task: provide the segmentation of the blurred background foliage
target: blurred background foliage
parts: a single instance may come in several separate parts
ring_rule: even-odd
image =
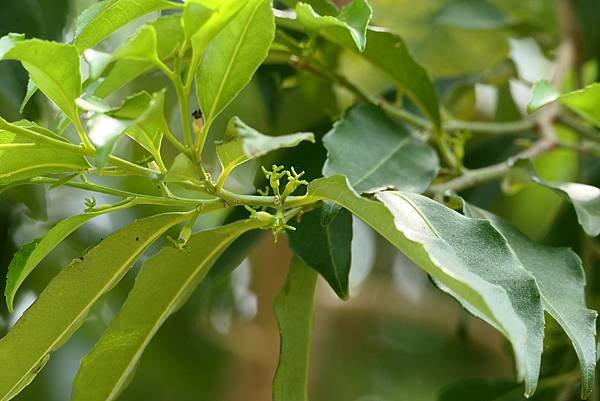
[[[350,301],[340,302],[326,285],[319,286],[311,376],[311,399],[333,401],[397,401],[522,400],[522,387],[514,383],[513,360],[508,346],[493,329],[470,315],[432,285],[426,276],[363,224],[355,222]],[[164,325],[142,359],[136,378],[121,398],[130,401],[260,401],[270,399],[270,382],[276,365],[278,336],[271,305],[284,280],[290,256],[284,240],[273,246],[270,234],[253,234],[243,238],[219,261],[216,272],[240,266],[228,280],[217,274],[201,286],[190,302]],[[560,41],[562,7],[569,0],[370,0],[375,10],[374,22],[402,34],[415,58],[424,65],[435,81],[445,114],[464,119],[509,121],[522,118],[532,82],[549,77]],[[313,130],[320,138],[353,99],[347,92],[292,68],[274,56],[260,69],[252,83],[216,122],[210,134],[218,139],[230,117],[237,114],[250,125],[268,134]],[[580,233],[573,210],[547,189],[532,187],[515,192],[510,183],[493,182],[467,192],[468,201],[502,214],[535,240],[573,248],[582,256],[588,275],[588,304],[596,310],[600,305],[599,244]],[[65,188],[45,190],[37,186],[12,189],[0,196],[0,270],[3,275],[16,248],[41,234],[61,218],[83,209],[83,193]],[[15,400],[67,400],[80,357],[86,354],[114,316],[132,284],[135,271],[96,306],[77,335],[50,360],[47,370]],[[12,31],[51,40],[69,40],[74,17],[91,4],[92,0],[0,0],[0,36]],[[143,208],[97,218],[69,238],[36,270],[17,300],[17,315],[8,315],[3,303],[0,309],[0,336],[4,333],[58,270],[108,233],[145,213]],[[576,369],[576,358],[561,330],[547,317],[543,375],[536,400],[577,400],[577,377],[566,372]],[[570,4],[578,35],[578,65],[584,73],[567,78],[564,90],[574,89],[578,84],[598,81],[600,53],[600,2],[596,0],[572,0]],[[26,90],[27,76],[17,63],[4,62],[0,64],[0,114],[8,119],[29,118],[56,127],[56,111],[38,94],[20,115],[19,106]],[[536,160],[536,169],[545,179],[584,182],[600,187],[600,160],[563,148]],[[456,137],[457,147],[466,141],[464,153],[465,166],[475,168],[503,160],[523,143],[510,134],[472,137],[465,133]],[[394,86],[385,78],[352,54],[325,49],[341,71],[367,91],[397,98]],[[262,161],[266,165],[283,158],[317,178],[326,154],[302,146]],[[148,74],[113,96],[118,97],[142,87],[151,90],[169,86],[158,74]],[[251,191],[261,184],[255,164],[235,174],[237,189]],[[118,46],[138,25],[125,27],[101,45],[109,49]],[[220,214],[203,217],[199,225],[216,225],[228,217]],[[557,130],[564,142],[574,137],[566,126]],[[140,180],[123,180],[122,186],[141,187]],[[118,151],[130,154],[139,151],[127,143]],[[173,104],[173,94],[169,92],[167,104]]]

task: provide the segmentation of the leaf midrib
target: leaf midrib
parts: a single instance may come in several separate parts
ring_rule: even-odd
[[[355,187],[371,176],[386,163],[398,152],[413,138],[409,135],[402,140],[393,148],[391,152],[387,154],[387,155],[378,162],[359,179],[351,185]]]
[[[234,65],[241,47],[241,46],[245,39],[249,29],[259,9],[262,5],[262,1],[257,1],[255,7],[246,22],[243,29],[242,34],[234,49],[234,51],[227,67],[215,96],[214,100],[209,113],[208,114],[207,124],[213,121],[215,117],[215,112],[225,86],[225,84],[228,80]]]
[[[236,236],[237,233],[227,235],[227,241],[222,242],[220,246],[218,246],[211,251],[204,260],[202,264],[185,280],[184,284],[172,299],[172,300],[156,322],[163,322],[167,317],[184,290],[198,273],[206,264],[214,256],[224,248],[231,242],[229,239]],[[154,329],[160,324],[155,324],[152,329],[145,338],[131,360],[128,364],[107,398],[109,400],[113,399],[118,393],[123,384],[127,379],[129,373],[135,365],[133,362],[138,360],[146,346],[150,341],[155,330]]]
[[[109,282],[100,289],[102,290],[97,292],[98,295],[93,297],[91,301],[87,303],[80,313],[66,327],[46,349],[41,358],[38,358],[33,366],[26,371],[21,377],[19,381],[12,386],[2,399],[2,401],[6,401],[5,396],[12,394],[17,389],[24,378],[29,376],[34,371],[45,356],[50,354],[53,349],[61,342],[66,333],[70,332],[75,325],[80,321],[93,305],[111,286],[118,274],[114,274]],[[140,245],[144,245],[139,249],[145,249],[168,228],[180,222],[184,218],[182,216],[169,223],[169,224],[157,231],[151,236],[149,236],[147,241],[140,243]],[[130,265],[137,258],[135,254],[132,254],[122,266]],[[120,269],[116,271],[120,272]]]

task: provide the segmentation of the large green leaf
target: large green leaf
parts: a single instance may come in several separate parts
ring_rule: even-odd
[[[372,28],[367,30],[367,44],[365,49],[362,53],[357,49],[352,40],[336,31],[332,30],[323,32],[324,37],[344,47],[353,51],[389,75],[402,92],[410,98],[432,122],[434,126],[439,127],[441,122],[436,91],[425,70],[413,60],[404,42],[399,36],[381,29]]]
[[[51,353],[61,346],[79,326],[94,303],[117,283],[146,249],[150,245],[169,228],[190,217],[190,214],[175,213],[158,215],[137,221],[109,236],[83,256],[61,271],[49,284],[36,301],[17,322],[5,337],[0,340],[0,360],[10,365],[10,369],[1,369],[0,374],[0,401],[7,401],[15,396],[30,383],[48,360]]]
[[[502,233],[525,268],[535,277],[540,289],[543,307],[563,328],[573,343],[580,362],[582,373],[582,398],[587,398],[592,391],[596,364],[596,344],[595,340],[596,328],[595,322],[597,313],[586,308],[584,291],[585,283],[584,272],[580,258],[571,249],[561,248],[555,248],[538,244],[530,240],[517,229],[493,214],[465,203],[464,212],[467,217],[488,219],[498,231]]]
[[[47,174],[82,171],[90,167],[82,156],[45,143],[37,143],[30,138],[21,134],[5,130],[0,130],[0,186],[6,185],[37,176]],[[26,122],[18,122],[14,125],[36,130],[36,126]],[[46,130],[42,130],[43,134],[47,134]]]
[[[278,149],[294,147],[303,141],[316,142],[313,133],[298,133],[273,137],[265,135],[248,126],[236,116],[230,120],[222,142],[218,143],[216,148],[219,159],[225,172],[229,172],[239,165],[249,160],[258,158],[270,152]]]
[[[0,38],[0,60],[18,60],[28,72],[33,83],[49,98],[73,121],[77,121],[79,117],[75,99],[81,95],[81,82],[79,57],[76,48],[71,45],[34,39],[25,40],[23,35],[11,34]]]
[[[318,33],[324,30],[339,30],[335,35],[343,36],[346,32],[350,35],[356,46],[360,51],[364,51],[366,44],[366,36],[367,30],[372,14],[372,9],[366,0],[353,0],[335,17],[327,15],[323,16],[316,13],[310,4],[300,3],[296,5],[296,12],[298,20],[302,23],[309,32]]]
[[[122,58],[114,60],[108,55],[112,62],[103,73],[102,80],[92,83],[97,85],[92,94],[102,98],[107,96],[124,85],[151,69],[154,61]],[[172,57],[176,50],[183,40],[183,31],[181,25],[181,18],[177,15],[171,15],[162,17],[146,25],[151,26],[156,33],[157,40],[156,47],[157,55],[160,60],[166,60]]]
[[[76,20],[74,44],[80,53],[81,52],[96,45],[122,26],[150,12],[168,8],[177,8],[175,4],[165,0],[106,0],[95,3],[83,12]]]
[[[352,225],[352,215],[344,209],[340,209],[337,205],[333,205],[326,203],[322,209],[315,210],[303,215],[296,231],[292,231],[288,233],[289,244],[294,253],[307,264],[316,270],[324,277],[335,292],[341,298],[346,300],[349,296],[348,286],[351,261]]]
[[[526,271],[508,245],[505,238],[487,221],[467,218],[444,206],[417,194],[397,192],[381,192],[376,196],[383,202],[378,202],[359,197],[351,188],[344,177],[335,176],[314,181],[309,187],[309,197],[332,201],[347,209],[372,227],[430,275],[434,278],[440,287],[460,301],[464,307],[499,330],[512,344],[516,359],[518,377],[525,380],[525,393],[531,395],[535,390],[538,379],[543,336],[543,311],[538,288],[533,276]]]
[[[98,211],[79,215],[75,215],[61,221],[54,226],[42,237],[22,246],[14,256],[9,266],[6,281],[5,293],[6,301],[9,311],[13,312],[13,304],[16,293],[23,282],[41,261],[60,243],[73,232],[89,220],[100,215],[120,210],[126,207],[132,206],[134,202],[128,201],[128,202]]]
[[[345,175],[357,193],[377,188],[390,187],[411,192],[424,192],[436,176],[439,166],[437,154],[427,143],[410,135],[402,125],[388,118],[384,112],[375,105],[364,104],[352,108],[342,120],[338,121],[330,132],[325,135],[323,142],[328,151],[328,157],[323,169],[324,176]]]
[[[204,52],[212,41],[245,6],[245,2],[234,0],[223,0],[216,2],[213,0],[194,0],[187,3],[184,12],[183,21],[184,31],[191,36],[189,39],[192,49],[192,56],[189,68],[189,75],[194,76],[202,59]],[[209,15],[206,9],[212,10]],[[197,9],[199,5],[204,9]]]
[[[145,262],[125,303],[119,314],[91,352],[82,360],[81,367],[75,379],[72,400],[99,401],[115,400],[130,378],[144,350],[163,322],[183,304],[206,275],[219,256],[236,238],[247,231],[261,227],[265,224],[256,219],[250,219],[236,222],[219,228],[202,231],[192,236],[184,249],[167,247]]]
[[[279,293],[274,302],[274,310],[279,325],[280,335],[280,351],[279,362],[273,383],[273,401],[308,401],[307,389],[311,338],[314,317],[315,299],[315,293],[317,281],[317,273],[295,256],[291,262],[287,280],[285,286]]]
[[[202,60],[196,76],[197,95],[202,109],[204,113],[205,123],[210,126],[219,113],[227,106],[248,83],[266,56],[274,37],[275,26],[271,2],[267,0],[248,0],[241,10],[231,19],[225,27],[209,44],[203,52]],[[201,35],[202,29],[196,34]]]
[[[552,102],[557,101],[565,105],[591,123],[600,127],[600,112],[598,105],[600,102],[600,83],[594,83],[582,89],[562,94],[561,94],[546,81],[543,80],[538,82],[534,85],[532,95],[526,110],[531,113]]]

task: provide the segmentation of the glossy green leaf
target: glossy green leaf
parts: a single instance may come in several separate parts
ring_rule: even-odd
[[[376,196],[382,203],[359,197],[349,186],[344,177],[336,176],[313,181],[309,187],[309,197],[335,202],[366,222],[426,272],[434,278],[440,288],[459,300],[464,307],[496,328],[511,342],[515,353],[518,377],[525,382],[525,393],[531,395],[535,390],[538,379],[542,348],[544,319],[540,293],[534,278],[523,267],[508,245],[504,237],[487,221],[467,218],[430,199],[416,194],[399,192],[381,192]]]
[[[354,0],[344,7],[336,17],[326,15],[322,16],[316,13],[310,5],[305,3],[299,3],[296,7],[296,12],[298,20],[302,23],[309,32],[318,33],[323,30],[342,30],[335,35],[343,36],[345,30],[349,33],[352,39],[360,51],[364,51],[366,44],[366,38],[367,30],[372,14],[372,9],[366,0]]]
[[[102,75],[101,79],[92,93],[99,97],[103,98],[117,90],[129,82],[143,74],[153,67],[153,62],[148,60],[120,59],[115,60],[111,59],[113,62],[103,69]],[[181,25],[181,18],[177,15],[172,15],[159,18],[155,21],[148,24],[153,28],[156,33],[157,39],[156,47],[159,60],[166,60],[173,57],[174,54],[183,40],[183,31]]]
[[[79,260],[75,261],[63,270],[52,280],[34,303],[17,322],[5,337],[0,340],[0,361],[10,361],[10,369],[1,369],[0,374],[0,401],[7,401],[17,394],[32,381],[53,352],[63,344],[79,326],[94,303],[117,283],[146,249],[150,245],[169,228],[185,220],[189,215],[177,213],[154,216],[137,221],[107,237],[100,244],[93,248]]]
[[[37,143],[30,138],[21,134],[0,129],[0,186],[6,185],[41,175],[68,172],[78,172],[90,167],[82,156],[45,143]],[[18,122],[14,125],[36,130],[35,124],[27,122]],[[47,134],[46,130],[42,130],[43,135]],[[58,138],[51,133],[54,139]]]
[[[91,352],[82,360],[81,367],[75,379],[72,398],[73,401],[106,401],[115,400],[128,382],[145,348],[166,319],[183,304],[206,275],[219,256],[235,239],[247,231],[261,227],[264,223],[251,218],[214,229],[205,230],[193,235],[183,249],[167,247],[145,262],[126,301],[118,315]]]
[[[187,1],[183,12],[182,23],[185,39],[190,40],[204,24],[208,22],[218,7],[216,4],[206,4],[210,2]]]
[[[30,78],[37,87],[49,98],[73,121],[79,120],[79,116],[75,100],[81,93],[81,82],[79,57],[75,47],[71,45],[34,39],[24,39],[24,35],[10,34],[0,38],[0,60],[15,60],[20,61],[25,69],[29,72]]]
[[[216,149],[224,171],[229,172],[239,165],[249,160],[261,157],[274,150],[294,147],[303,141],[308,141],[314,143],[315,139],[313,133],[298,133],[273,137],[265,135],[252,128],[247,125],[236,116],[230,120],[222,142],[218,143]]]
[[[175,4],[165,0],[106,0],[95,3],[83,12],[77,19],[75,29],[75,35],[74,44],[80,53],[87,49],[92,47],[99,43],[121,27],[138,18],[153,11],[170,8],[176,8]]]
[[[410,135],[402,125],[388,118],[384,112],[375,105],[363,104],[350,109],[345,117],[336,123],[331,131],[324,136],[323,142],[328,152],[328,157],[323,169],[323,174],[327,176],[338,175],[345,175],[355,190],[361,193],[372,189],[390,187],[411,192],[424,192],[436,176],[439,168],[439,163],[436,152],[425,142]]]
[[[279,363],[273,381],[273,401],[309,401],[307,392],[312,329],[314,320],[315,294],[318,274],[297,257],[293,257],[291,262],[287,280],[274,302],[274,310],[279,325],[280,337],[280,348]]]
[[[584,291],[585,283],[584,272],[580,258],[572,251],[566,248],[555,248],[535,243],[505,221],[491,213],[465,203],[464,212],[467,217],[487,219],[506,239],[526,270],[534,276],[540,289],[544,309],[560,324],[572,341],[580,362],[582,374],[582,398],[586,399],[592,391],[596,364],[596,344],[595,340],[596,328],[595,322],[597,313],[586,308]]]
[[[42,237],[22,246],[14,256],[8,268],[8,273],[6,279],[5,296],[7,305],[10,312],[13,312],[13,304],[16,293],[24,281],[43,259],[60,243],[69,235],[88,221],[100,215],[116,211],[133,205],[133,202],[127,202],[117,206],[103,209],[103,210],[72,216],[59,222],[54,226]]]
[[[210,126],[219,113],[227,106],[248,83],[266,56],[274,37],[275,26],[271,2],[267,0],[248,0],[241,10],[231,19],[225,27],[210,43],[203,52],[203,57],[196,78],[197,94],[204,116],[206,125]],[[202,34],[201,29],[197,35]]]
[[[356,53],[389,75],[402,92],[410,98],[432,122],[434,126],[439,127],[441,122],[436,91],[424,68],[415,62],[402,39],[397,35],[378,28],[367,29],[367,45],[363,52],[358,51],[353,42],[345,35],[340,34],[338,30],[324,31],[323,35],[328,39]]]
[[[295,231],[288,232],[289,245],[296,255],[308,265],[315,269],[325,278],[331,287],[340,298],[346,300],[350,296],[348,287],[351,262],[352,224],[352,216],[349,212],[334,205],[327,203],[322,208],[304,214]]]
[[[528,112],[533,112],[550,103],[557,101],[563,104],[596,126],[600,127],[600,112],[597,106],[600,102],[600,83],[594,83],[582,89],[567,93],[561,94],[546,81],[539,81],[534,85],[531,99],[527,107]]]
[[[30,101],[33,96],[37,91],[38,89],[34,82],[30,78],[28,81],[27,86],[27,90],[19,108],[19,112],[23,115],[25,108]]]

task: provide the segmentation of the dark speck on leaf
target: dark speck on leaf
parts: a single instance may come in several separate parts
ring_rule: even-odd
[[[83,261],[84,259],[83,255],[82,257],[81,255],[80,260]]]
[[[135,240],[138,241],[139,241],[139,237],[136,237]]]
[[[195,110],[192,114],[192,116],[196,119],[200,119],[202,118],[202,114],[201,110]]]

